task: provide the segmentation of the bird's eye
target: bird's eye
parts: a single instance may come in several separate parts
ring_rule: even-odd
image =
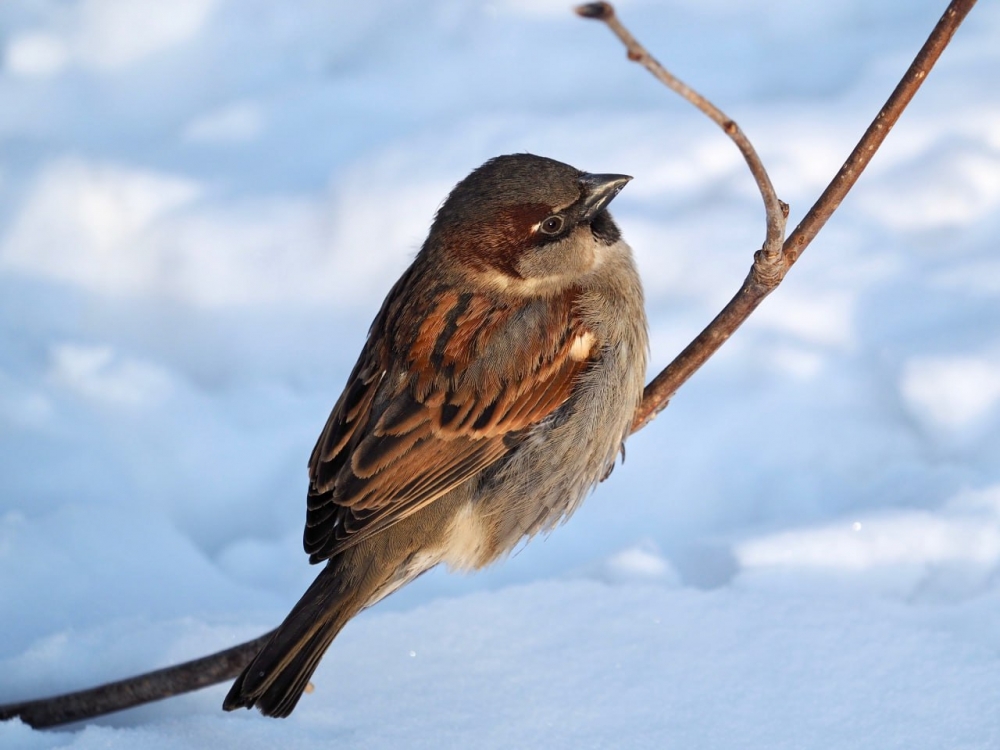
[[[545,234],[553,235],[559,232],[563,228],[564,222],[563,218],[560,216],[551,216],[542,222],[540,226],[540,231]]]

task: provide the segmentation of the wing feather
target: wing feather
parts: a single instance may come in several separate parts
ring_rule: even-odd
[[[551,415],[570,398],[577,378],[591,360],[579,357],[572,343],[586,332],[576,313],[576,291],[530,303],[532,307],[504,305],[480,295],[445,290],[409,308],[397,300],[408,297],[393,290],[373,324],[366,346],[314,449],[309,465],[310,481],[304,544],[314,563],[323,560],[420,510],[514,450],[525,432]],[[420,322],[407,328],[407,319]]]

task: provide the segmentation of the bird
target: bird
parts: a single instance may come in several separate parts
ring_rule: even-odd
[[[457,183],[438,210],[425,242],[385,299],[370,328],[363,349],[310,457],[304,546],[311,563],[325,565],[282,624],[233,684],[223,703],[224,710],[257,707],[265,716],[286,717],[293,711],[330,643],[352,617],[439,564],[461,571],[477,570],[501,559],[525,541],[569,518],[592,488],[611,473],[641,400],[649,345],[642,287],[632,253],[607,208],[631,176],[587,173],[550,158],[524,153],[493,157]]]

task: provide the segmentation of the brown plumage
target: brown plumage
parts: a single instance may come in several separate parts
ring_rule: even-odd
[[[647,343],[641,289],[630,252],[605,207],[630,178],[618,175],[590,175],[550,159],[524,154],[493,158],[458,184],[443,205],[418,256],[390,292],[371,327],[366,345],[312,453],[304,545],[311,562],[327,564],[267,645],[233,685],[223,707],[258,707],[265,715],[288,716],[328,645],[350,617],[441,562],[462,570],[482,567],[505,555],[525,538],[553,526],[572,512],[589,489],[606,475],[623,443],[642,392]]]

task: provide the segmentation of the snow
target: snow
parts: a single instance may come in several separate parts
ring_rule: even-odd
[[[527,149],[588,169],[635,175],[614,208],[645,278],[654,367],[663,367],[736,290],[764,233],[759,198],[735,148],[712,126],[630,64],[605,28],[575,19],[561,2],[182,0],[8,0],[0,5],[0,703],[81,688],[209,653],[273,628],[313,577],[300,546],[306,459],[386,290],[412,257],[448,188],[489,156]],[[1000,396],[1000,124],[1000,9],[979,4],[860,182],[781,287],[652,424],[628,442],[628,459],[565,526],[474,577],[434,571],[351,622],[330,649],[299,709],[285,722],[220,711],[225,685],[53,732],[0,724],[0,748],[366,747],[997,748],[1000,740]],[[630,0],[619,13],[667,65],[711,96],[749,133],[797,221],[845,157],[943,10],[944,0],[834,3]]]

